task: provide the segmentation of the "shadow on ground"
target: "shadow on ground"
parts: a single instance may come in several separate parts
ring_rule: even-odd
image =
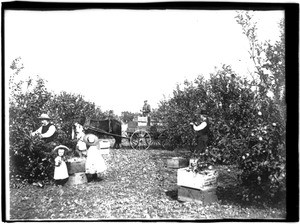
[[[170,190],[165,193],[167,197],[168,196],[170,199],[174,200],[178,200],[178,190],[176,189],[172,190]]]

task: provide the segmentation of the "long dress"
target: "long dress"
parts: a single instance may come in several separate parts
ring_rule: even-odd
[[[105,172],[107,168],[105,161],[102,156],[98,147],[98,145],[94,146],[90,146],[87,151],[86,168],[86,173],[90,174],[101,173]]]
[[[56,180],[60,180],[65,179],[69,177],[66,163],[64,162],[60,156],[57,156],[55,159],[55,166],[56,164],[54,171],[54,179]]]

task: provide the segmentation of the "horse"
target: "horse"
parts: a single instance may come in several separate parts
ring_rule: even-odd
[[[119,149],[122,139],[121,135],[122,133],[121,122],[115,119],[98,120],[94,119],[85,118],[83,119],[81,118],[79,122],[75,122],[74,127],[73,125],[74,130],[72,132],[72,136],[74,140],[74,134],[76,134],[82,132],[82,128],[84,130],[85,134],[91,133],[96,135],[101,138],[101,135],[107,135],[105,133],[97,132],[99,131],[92,129],[95,128],[110,134],[107,134],[108,135],[113,137],[114,137],[115,141],[113,148]]]

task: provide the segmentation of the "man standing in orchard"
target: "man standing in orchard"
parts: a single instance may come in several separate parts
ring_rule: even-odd
[[[51,153],[52,151],[58,144],[55,142],[57,135],[56,127],[50,122],[51,118],[46,114],[40,114],[42,115],[38,118],[42,124],[40,128],[39,128],[35,131],[31,133],[31,136],[37,136],[43,141],[40,155],[41,161],[39,162],[40,166],[39,167],[41,173],[45,169],[47,169],[47,167],[50,167],[51,161]],[[36,182],[38,183],[33,184],[42,188],[45,185],[41,181]]]
[[[56,143],[54,142],[57,134],[56,129],[56,127],[50,122],[51,118],[46,114],[40,114],[42,115],[38,118],[41,122],[41,127],[35,131],[31,133],[31,136],[39,136],[49,147],[53,147],[51,150],[56,146]]]
[[[207,146],[209,131],[209,122],[207,118],[207,114],[206,110],[201,110],[200,115],[200,124],[192,122],[189,124],[192,125],[193,129],[196,133],[197,143],[196,149],[196,153],[199,155],[205,152],[205,150]]]

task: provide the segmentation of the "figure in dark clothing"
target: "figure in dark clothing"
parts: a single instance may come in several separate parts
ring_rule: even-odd
[[[151,107],[150,106],[147,102],[147,100],[145,100],[144,103],[142,110],[143,116],[148,116],[151,111]]]
[[[196,133],[196,135],[197,141],[196,152],[198,155],[205,152],[207,145],[208,140],[209,132],[210,125],[208,120],[206,116],[207,115],[206,111],[202,110],[200,116],[200,124],[199,124],[192,122],[189,124],[192,125],[193,129]]]
[[[42,125],[40,128],[33,132],[32,133],[31,135],[34,136],[38,135],[45,143],[46,148],[47,150],[45,151],[53,150],[54,147],[58,145],[57,144],[55,141],[57,136],[57,133],[56,128],[54,124],[50,123],[51,118],[46,114],[42,114],[39,118],[40,122],[41,120]]]
[[[144,103],[142,110],[142,113],[144,117],[147,117],[147,125],[150,126],[150,115],[149,115],[151,111],[151,107],[150,106],[147,102],[147,100],[145,100]]]

